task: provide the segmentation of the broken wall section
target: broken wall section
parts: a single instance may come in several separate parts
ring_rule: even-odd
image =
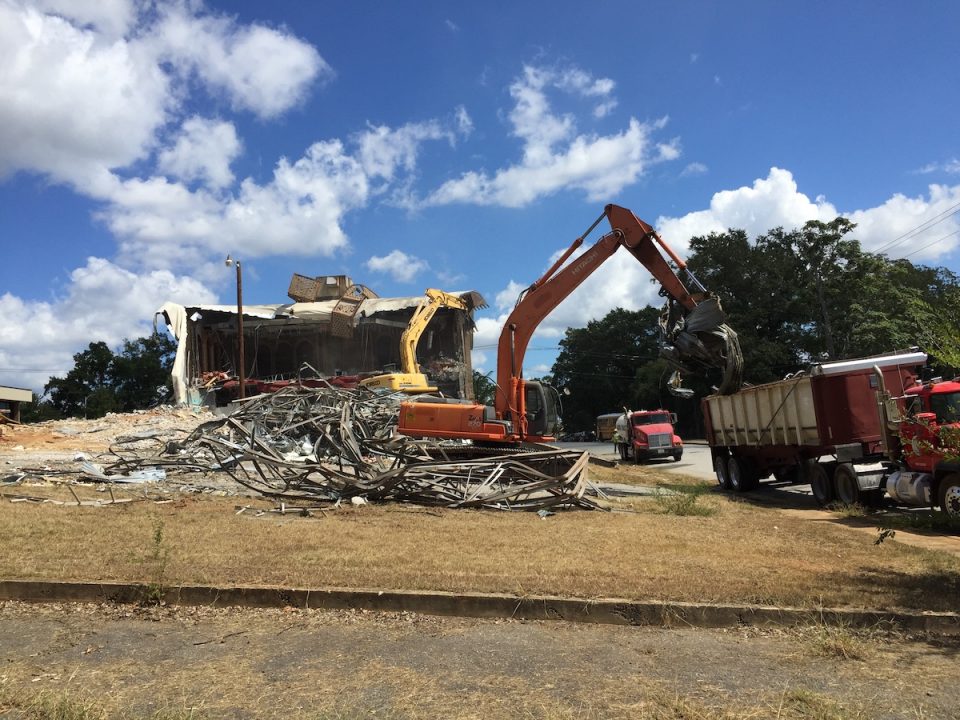
[[[272,381],[294,380],[305,362],[324,377],[360,376],[400,369],[400,339],[417,307],[425,300],[423,296],[404,298],[377,298],[365,300],[357,310],[349,333],[333,326],[335,301],[266,306],[244,306],[244,367],[247,380]],[[168,302],[158,312],[179,342],[173,375],[177,403],[191,404],[210,403],[209,394],[224,380],[235,377],[239,368],[236,306],[183,306]],[[471,313],[451,308],[440,308],[419,340],[417,356],[422,371],[448,397],[473,399],[471,352],[474,326]]]

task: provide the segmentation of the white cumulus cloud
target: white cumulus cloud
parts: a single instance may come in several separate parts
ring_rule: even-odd
[[[387,274],[399,282],[412,282],[418,274],[430,267],[426,261],[399,250],[395,250],[384,256],[373,256],[366,263],[366,267],[374,272]]]
[[[614,82],[606,78],[596,78],[576,68],[559,71],[527,65],[523,73],[509,88],[514,105],[509,115],[513,135],[522,141],[522,158],[518,163],[501,168],[491,175],[483,171],[469,171],[437,188],[424,202],[428,205],[465,203],[522,207],[537,199],[565,189],[582,190],[591,202],[607,198],[635,181],[651,164],[676,158],[679,154],[678,141],[656,142],[650,137],[666,123],[665,118],[650,124],[631,118],[623,131],[607,135],[578,132],[576,120],[572,114],[558,114],[551,107],[548,93],[560,91],[596,102],[593,114],[601,118],[615,107]]]
[[[154,13],[148,3],[45,0],[35,4],[6,0],[0,4],[0,176],[19,171],[35,172],[70,185],[83,194],[103,182],[104,174],[145,159],[162,144],[161,131],[170,120],[178,116],[189,93],[185,91],[184,77],[196,77],[204,87],[225,97],[232,107],[251,111],[263,118],[275,117],[299,102],[315,79],[331,77],[333,72],[313,47],[286,32],[255,24],[242,25],[227,17],[205,12],[201,2],[161,4]]]
[[[35,0],[34,6],[48,13],[62,16],[81,26],[91,26],[108,38],[117,38],[125,36],[137,18],[133,0]]]
[[[683,257],[687,254],[691,237],[726,231],[731,228],[744,229],[751,238],[777,227],[799,228],[809,220],[831,221],[840,214],[858,224],[851,236],[860,241],[865,250],[885,253],[890,257],[908,257],[913,261],[933,261],[960,246],[960,218],[955,210],[960,204],[960,186],[930,185],[927,196],[910,198],[897,194],[875,207],[843,212],[822,197],[811,197],[800,191],[791,172],[772,167],[768,175],[740,188],[720,191],[712,196],[708,207],[679,217],[660,216],[653,223],[667,243]],[[648,271],[629,254],[620,249],[544,320],[534,337],[547,344],[555,343],[568,327],[583,327],[591,320],[601,318],[616,307],[635,310],[647,305],[659,306],[663,301],[657,295],[659,288]],[[498,316],[479,319],[474,362],[490,362],[483,346],[495,346],[502,326],[522,285],[512,279],[497,296]],[[559,248],[543,267],[547,267],[561,254]],[[642,218],[642,208],[634,210]]]
[[[707,209],[692,212],[677,218],[659,217],[654,224],[666,241],[676,248],[685,251],[691,237],[725,231],[730,228],[744,229],[752,237],[779,226],[787,228],[799,227],[809,220],[830,221],[839,214],[835,207],[821,198],[812,199],[799,191],[795,180],[789,171],[773,167],[766,178],[758,178],[750,185],[731,190],[723,190],[714,194]]]
[[[914,262],[933,262],[960,246],[960,215],[957,210],[960,205],[960,186],[935,185],[929,185],[927,197],[912,197],[896,194],[878,207],[843,214],[858,225],[853,234],[867,251],[882,252],[892,258],[906,257]]]
[[[193,262],[209,253],[241,252],[245,258],[272,255],[330,255],[350,244],[342,225],[346,213],[366,205],[401,173],[413,172],[420,146],[427,140],[450,139],[451,133],[435,121],[423,123],[412,123],[396,128],[377,126],[355,136],[351,148],[339,140],[315,141],[296,162],[280,158],[269,181],[262,184],[246,177],[234,193],[213,192],[206,186],[191,189],[183,183],[158,177],[128,179],[110,178],[99,196],[109,202],[100,215],[120,241],[124,256],[166,267],[175,262]],[[229,173],[225,162],[216,167],[206,163],[202,169],[209,176],[212,166]],[[171,158],[180,157],[172,149]]]
[[[275,117],[300,101],[313,80],[332,78],[333,70],[312,46],[286,32],[257,24],[241,25],[226,16],[200,13],[185,5],[173,4],[161,7],[161,18],[144,41],[160,59],[171,62],[180,71],[193,73],[212,89],[224,93],[234,108],[251,111],[263,118]]]
[[[113,349],[124,340],[149,335],[154,311],[165,301],[188,302],[215,302],[215,295],[195,279],[160,270],[136,274],[102,258],[90,257],[85,265],[71,272],[65,295],[53,301],[27,301],[8,293],[0,296],[0,316],[16,320],[0,324],[0,366],[4,367],[5,383],[40,390],[50,375],[63,375],[73,367],[72,356],[93,342],[104,341]]]
[[[359,162],[368,176],[389,181],[393,180],[398,170],[410,172],[414,169],[420,147],[424,141],[446,139],[452,144],[455,140],[454,133],[435,120],[421,123],[409,123],[397,128],[391,128],[387,126],[372,126],[366,131],[357,136]]]
[[[56,181],[71,182],[82,187],[97,171],[124,166],[146,155],[155,144],[155,136],[175,102],[167,75],[147,57],[140,45],[124,41],[106,42],[95,30],[74,25],[66,18],[14,4],[0,2],[0,175],[25,170],[49,175]]]
[[[165,148],[158,156],[158,170],[188,182],[199,180],[215,189],[233,184],[234,178],[230,165],[242,149],[235,127],[232,123],[193,116],[184,122],[173,146]]]

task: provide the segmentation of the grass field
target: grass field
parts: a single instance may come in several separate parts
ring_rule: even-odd
[[[681,488],[681,495],[609,501],[612,512],[569,511],[541,519],[537,514],[433,509],[402,505],[349,507],[313,512],[310,517],[266,512],[277,505],[263,500],[187,494],[161,505],[147,500],[102,507],[0,502],[0,578],[117,581],[176,584],[232,584],[467,591],[685,601],[761,603],[794,606],[845,606],[891,609],[953,610],[960,585],[960,561],[947,554],[903,546],[894,540],[877,545],[870,534],[852,532],[834,523],[813,522],[715,493],[710,486],[643,468],[631,468],[632,473],[600,468],[594,474]],[[67,487],[21,487],[17,493],[73,498]],[[79,499],[106,498],[90,486],[72,486]],[[238,504],[250,507],[237,515]]]

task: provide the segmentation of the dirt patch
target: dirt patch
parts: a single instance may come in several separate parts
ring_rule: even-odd
[[[104,606],[34,606],[7,602],[0,606],[0,687],[10,708],[40,694],[92,702],[113,716],[127,712],[149,715],[162,711],[173,717],[341,718],[346,717],[430,718],[434,717],[627,718],[957,718],[952,681],[957,649],[923,638],[904,638],[877,631],[848,636],[860,646],[857,659],[826,651],[811,638],[817,627],[773,632],[594,627],[542,622],[486,621],[428,617],[407,613],[182,609],[134,610]]]
[[[214,417],[208,410],[202,409],[195,412],[185,409],[163,407],[155,409],[128,413],[109,414],[102,418],[92,420],[78,419],[69,419],[30,424],[6,425],[0,439],[0,452],[9,453],[11,461],[42,461],[51,459],[51,452],[55,458],[78,452],[93,454],[106,452],[119,437],[138,435],[187,433],[201,423]]]

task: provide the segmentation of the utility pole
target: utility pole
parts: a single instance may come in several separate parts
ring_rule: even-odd
[[[238,369],[239,391],[238,396],[241,400],[245,398],[245,366],[244,343],[243,315],[242,296],[242,273],[240,260],[234,260],[229,254],[224,264],[228,267],[235,264],[236,268],[237,312],[237,335]]]

